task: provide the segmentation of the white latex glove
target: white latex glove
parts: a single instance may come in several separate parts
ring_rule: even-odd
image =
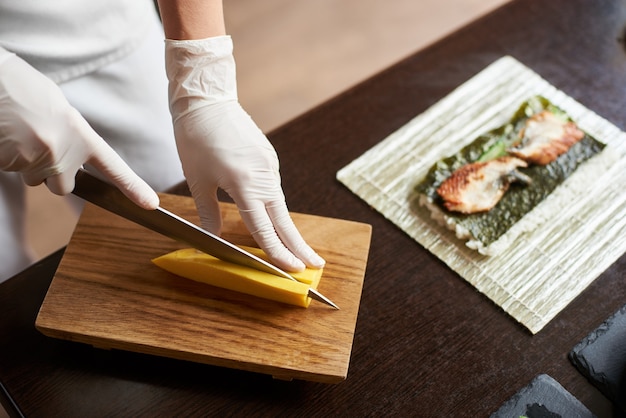
[[[90,164],[126,194],[134,202],[147,209],[155,209],[159,203],[158,195],[130,169],[117,153],[94,131],[76,109],[69,104],[56,84],[14,54],[0,48],[0,170],[20,172],[26,184],[33,186],[44,182],[53,193],[63,195],[70,193],[74,187],[75,174],[83,164]]]
[[[189,187],[194,199],[204,228],[218,236],[221,231],[221,215],[217,198],[217,191],[220,187],[232,197],[239,209],[242,219],[257,243],[277,266],[288,271],[300,271],[306,266],[323,267],[324,261],[306,243],[296,228],[288,212],[280,180],[278,159],[274,148],[238,102],[236,87],[235,65],[232,53],[232,42],[229,35],[201,40],[179,41],[166,40],[166,67],[170,85],[169,90],[170,104],[178,150]]]

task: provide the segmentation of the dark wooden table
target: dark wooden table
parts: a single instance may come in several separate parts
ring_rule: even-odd
[[[508,4],[269,134],[281,158],[284,187],[292,211],[361,221],[373,225],[373,237],[348,378],[343,384],[331,385],[299,381],[274,381],[268,376],[124,352],[102,351],[75,343],[46,338],[33,328],[36,314],[62,254],[61,250],[0,286],[0,380],[6,393],[0,392],[4,405],[14,414],[13,404],[27,416],[279,416],[487,416],[537,375],[547,372],[599,417],[613,416],[612,405],[566,359],[571,348],[626,302],[626,256],[616,262],[536,336],[527,331],[434,257],[335,180],[336,172],[502,55],[512,55],[568,94],[622,129],[626,128],[626,58],[623,35],[626,22],[626,2],[622,0],[519,0]]]

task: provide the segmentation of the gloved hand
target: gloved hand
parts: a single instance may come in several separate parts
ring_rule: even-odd
[[[232,42],[229,35],[199,40],[179,41],[166,40],[166,66],[169,82],[170,109],[172,114],[177,145],[183,168],[190,190],[195,200],[203,228],[219,236],[221,229],[221,215],[217,198],[217,191],[220,187],[234,199],[245,224],[258,244],[278,267],[288,271],[301,271],[305,266],[322,267],[325,262],[306,243],[297,230],[288,212],[280,181],[278,158],[273,147],[265,136],[239,104],[237,96],[234,58],[232,54]]]
[[[55,194],[64,195],[73,191],[75,174],[82,165],[87,163],[93,166],[137,204],[147,209],[155,209],[159,203],[158,195],[130,169],[117,153],[94,131],[76,109],[69,104],[56,84],[14,54],[0,48],[0,170],[20,172],[25,183],[32,186],[45,182],[48,188]]]

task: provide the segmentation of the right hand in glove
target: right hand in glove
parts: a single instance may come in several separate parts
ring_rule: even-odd
[[[116,152],[94,131],[76,109],[69,104],[58,86],[14,54],[0,48],[0,170],[20,172],[25,183],[34,186],[44,182],[54,194],[65,195],[73,191],[76,172],[86,163],[94,167],[138,205],[147,209],[155,209],[159,203],[158,195],[132,171]]]
[[[166,41],[166,67],[170,82],[170,103],[178,149],[187,181],[196,203],[203,227],[211,232],[219,235],[221,228],[221,215],[217,195],[218,188],[227,192],[237,205],[244,223],[258,244],[278,267],[294,272],[307,267],[322,267],[325,262],[303,239],[290,217],[281,185],[278,156],[270,142],[240,105],[237,98],[235,68],[231,37],[222,36],[192,41]]]

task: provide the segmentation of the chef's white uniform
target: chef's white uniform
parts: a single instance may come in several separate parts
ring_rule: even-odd
[[[0,46],[15,53],[60,85],[68,100],[137,173],[157,190],[164,190],[184,179],[176,149],[168,106],[164,56],[164,35],[152,0],[57,0],[53,1],[25,0],[0,0]],[[0,283],[28,266],[32,261],[24,234],[25,209],[24,186],[19,174],[0,172]]]

